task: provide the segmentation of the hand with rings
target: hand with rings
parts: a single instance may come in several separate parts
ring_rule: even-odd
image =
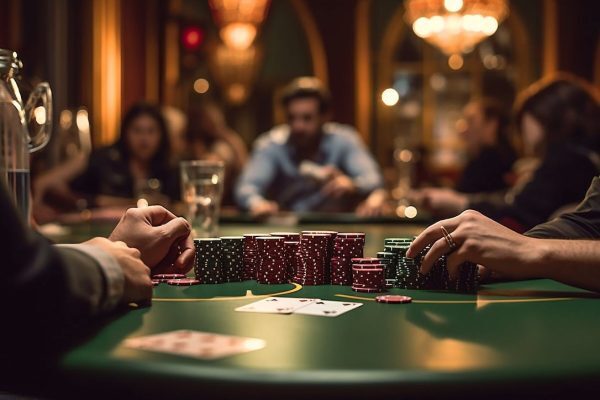
[[[513,279],[523,279],[535,277],[535,273],[524,266],[534,256],[532,250],[536,244],[535,239],[521,235],[473,210],[468,210],[455,217],[440,221],[426,228],[413,242],[407,253],[407,257],[413,257],[431,243],[431,248],[422,260],[420,272],[425,274],[429,272],[437,259],[447,254],[447,265],[450,277],[454,279],[458,274],[460,265],[467,261],[482,265],[491,270]]]

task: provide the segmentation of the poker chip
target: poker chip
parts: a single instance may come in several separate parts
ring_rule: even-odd
[[[182,279],[186,278],[186,275],[182,274],[156,274],[151,277],[152,280],[161,283],[165,283],[169,280],[176,279]]]
[[[219,238],[199,238],[194,240],[196,255],[194,270],[196,280],[204,284],[214,284],[221,283],[225,281],[221,258],[222,250],[222,240]]]
[[[166,282],[170,285],[177,286],[189,286],[196,285],[201,283],[200,281],[196,279],[187,278],[185,279],[175,279],[169,280]]]
[[[459,275],[456,280],[449,280],[446,255],[436,260],[430,272],[424,275],[420,271],[422,259],[430,249],[431,245],[426,246],[422,251],[413,258],[406,257],[406,253],[415,238],[385,238],[384,243],[384,251],[376,254],[381,258],[380,262],[387,265],[385,275],[387,287],[394,278],[395,280],[394,287],[416,290],[420,289],[453,291],[457,292],[472,293],[477,291],[479,279],[477,265],[469,262],[463,263],[459,269]]]
[[[412,298],[408,296],[398,295],[383,295],[375,297],[375,300],[380,303],[401,304],[410,303],[412,302]]]
[[[151,281],[153,286],[158,286],[161,282],[158,280],[152,279]]]

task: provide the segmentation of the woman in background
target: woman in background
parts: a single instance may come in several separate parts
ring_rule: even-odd
[[[573,77],[565,74],[549,80],[542,80],[532,85],[519,96],[516,108],[516,122],[520,130],[525,154],[538,156],[540,163],[528,182],[504,196],[492,196],[484,194],[469,195],[445,189],[423,189],[415,197],[418,203],[439,216],[453,216],[469,208],[474,209],[519,232],[523,232],[540,223],[544,222],[565,207],[577,203],[583,199],[593,177],[600,173],[600,106],[598,95],[592,87]]]
[[[238,134],[227,125],[222,112],[216,105],[209,103],[195,104],[190,107],[188,115],[187,139],[189,152],[187,158],[198,160],[209,160],[222,161],[225,166],[225,185],[223,199],[223,204],[229,205],[233,204],[232,192],[236,181],[247,161],[248,157],[246,146]]]
[[[72,189],[86,198],[90,207],[125,206],[135,205],[138,198],[145,198],[151,203],[167,204],[169,200],[176,200],[180,197],[177,171],[170,163],[170,153],[169,138],[165,122],[158,107],[144,103],[138,103],[129,109],[122,120],[119,138],[115,144],[92,152],[87,166],[83,173],[74,179],[71,184]]]
[[[516,159],[516,154],[510,142],[509,130],[510,118],[509,114],[498,101],[488,98],[482,98],[468,103],[465,107],[463,113],[464,128],[459,132],[466,142],[469,159],[455,188],[458,192],[467,193],[492,192],[508,189],[509,185],[512,166]]]

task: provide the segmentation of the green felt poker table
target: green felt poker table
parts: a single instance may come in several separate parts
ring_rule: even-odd
[[[600,378],[600,299],[594,294],[548,280],[486,284],[475,294],[390,289],[389,293],[405,294],[414,298],[412,304],[383,304],[373,301],[375,294],[355,293],[348,287],[332,286],[260,285],[252,281],[226,284],[177,287],[164,284],[155,287],[152,307],[134,309],[113,318],[87,339],[67,352],[59,362],[59,378],[70,384],[66,387],[94,388],[86,393],[105,397],[109,393],[146,398],[376,398],[409,398],[498,397],[514,395],[547,397],[578,394],[598,389]],[[210,361],[124,348],[124,339],[179,329],[187,329],[264,339],[267,346],[260,350]],[[274,315],[235,312],[234,308],[271,295],[364,302],[362,307],[335,318],[295,315]],[[374,255],[382,246],[384,237],[411,236],[420,232],[423,226],[403,224],[319,225],[295,226],[292,231],[323,229],[343,231],[362,231],[367,233],[365,255]],[[220,227],[222,235],[290,230],[290,227],[231,224]],[[110,225],[75,225],[66,241],[108,233]]]

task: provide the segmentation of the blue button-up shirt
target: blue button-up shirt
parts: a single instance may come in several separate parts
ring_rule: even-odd
[[[247,210],[255,202],[265,199],[277,202],[282,209],[303,212],[340,208],[331,203],[336,201],[327,198],[320,193],[321,186],[313,180],[300,174],[300,164],[303,160],[298,159],[295,148],[289,143],[290,130],[287,125],[280,125],[263,134],[256,140],[251,158],[237,184],[235,192],[236,199],[240,207]],[[353,180],[360,196],[365,197],[375,189],[382,187],[383,180],[377,164],[368,151],[355,129],[346,125],[330,122],[323,125],[323,135],[315,158],[309,160],[322,166],[328,165],[336,167]]]

